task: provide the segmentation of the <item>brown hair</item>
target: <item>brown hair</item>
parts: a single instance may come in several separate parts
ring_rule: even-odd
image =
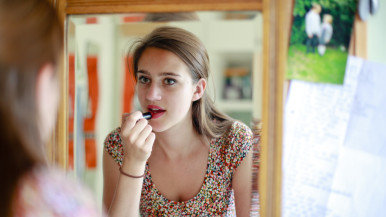
[[[195,20],[193,21],[198,21],[199,19],[198,15],[194,12],[176,12],[170,13],[167,12],[163,13],[149,13],[145,15],[144,21],[153,22],[162,22],[181,21],[190,21]]]
[[[57,65],[62,47],[62,28],[54,10],[46,0],[0,0],[0,143],[2,147],[0,154],[0,173],[2,177],[0,181],[0,216],[12,216],[11,209],[12,203],[19,179],[36,165],[45,165],[45,157],[44,146],[38,126],[38,115],[36,101],[36,85],[38,72],[45,63],[50,63]]]
[[[142,54],[146,48],[153,47],[170,51],[179,57],[188,66],[194,83],[198,82],[202,78],[208,81],[209,73],[209,58],[206,49],[201,41],[193,34],[183,29],[175,27],[164,26],[156,29],[132,46],[138,45],[134,48],[133,57],[133,75],[135,80],[137,79],[138,63]],[[201,135],[204,135],[210,138],[218,137],[225,133],[229,129],[233,122],[233,119],[221,112],[215,107],[213,102],[205,91],[202,98],[193,102],[192,109],[192,117],[194,129]],[[132,54],[129,53],[128,56]]]

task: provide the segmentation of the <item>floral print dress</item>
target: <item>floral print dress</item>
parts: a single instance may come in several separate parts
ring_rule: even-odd
[[[232,177],[235,170],[241,163],[244,158],[248,153],[252,146],[252,132],[245,124],[235,121],[229,131],[221,137],[212,139],[210,143],[210,148],[207,169],[203,184],[198,194],[189,200],[180,202],[172,201],[166,198],[157,190],[156,186],[152,181],[151,174],[147,163],[145,173],[140,204],[140,212],[142,216],[235,216],[235,207],[234,194],[232,188]],[[106,137],[105,144],[105,149],[120,166],[124,157],[123,149],[120,137],[120,128],[117,128]]]

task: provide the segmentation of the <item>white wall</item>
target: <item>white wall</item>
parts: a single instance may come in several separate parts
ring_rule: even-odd
[[[386,0],[379,0],[379,8],[376,14],[368,17],[367,24],[367,51],[368,53],[367,58],[368,60],[386,64]]]

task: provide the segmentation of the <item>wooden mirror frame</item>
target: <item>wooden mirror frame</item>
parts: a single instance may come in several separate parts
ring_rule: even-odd
[[[281,216],[281,166],[282,126],[285,85],[284,77],[289,30],[292,5],[292,1],[280,0],[169,0],[143,0],[139,1],[129,0],[50,0],[51,4],[55,7],[63,23],[66,43],[68,16],[75,14],[95,14],[118,13],[153,12],[201,11],[213,10],[220,11],[235,10],[242,11],[251,10],[263,12],[263,101],[262,106],[263,114],[262,121],[263,125],[262,134],[259,177],[260,211],[260,216]],[[66,64],[62,65],[60,74],[61,84],[61,102],[56,130],[53,137],[53,142],[48,147],[48,154],[52,164],[56,164],[60,167],[67,169],[68,153],[67,141],[68,99],[68,80]],[[64,63],[66,63],[66,55],[63,55]],[[66,54],[66,45],[63,53]]]

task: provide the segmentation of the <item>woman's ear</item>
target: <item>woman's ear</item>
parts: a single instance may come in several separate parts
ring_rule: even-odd
[[[59,100],[59,90],[57,78],[55,72],[55,68],[53,64],[47,63],[42,66],[38,73],[37,77],[36,90],[36,94],[39,119],[40,119],[40,126],[43,139],[47,139],[55,125]]]
[[[49,97],[52,93],[53,81],[54,74],[54,70],[55,70],[53,65],[47,63],[42,66],[38,73],[36,88],[36,92],[37,100],[38,103],[43,103],[50,99]]]
[[[196,87],[196,89],[193,96],[192,101],[196,101],[200,99],[203,95],[205,91],[206,85],[206,80],[202,78],[197,82]]]

